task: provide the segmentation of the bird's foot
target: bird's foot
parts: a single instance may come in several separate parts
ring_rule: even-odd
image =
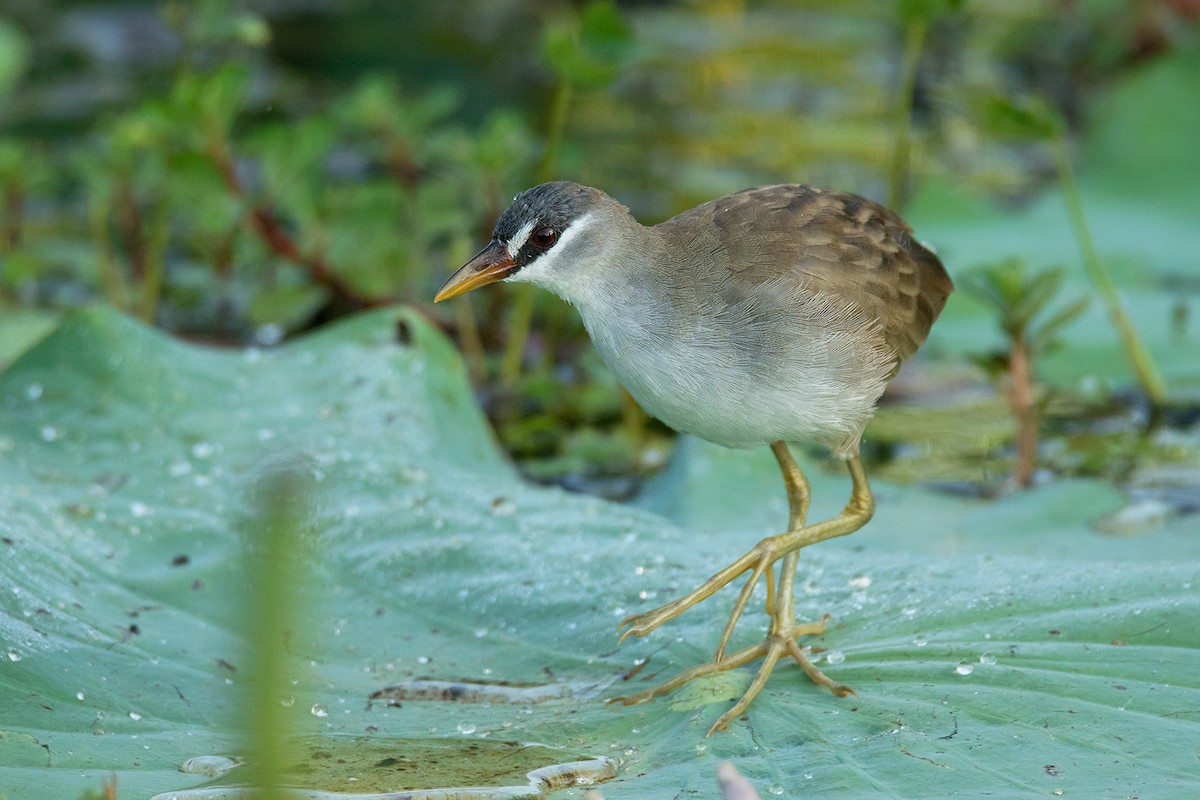
[[[610,699],[609,703],[628,705],[644,702],[663,695],[697,678],[736,668],[759,658],[763,661],[749,686],[739,701],[721,716],[710,728],[707,735],[727,728],[729,723],[744,713],[765,685],[778,660],[786,655],[795,660],[813,683],[828,688],[835,696],[842,697],[856,693],[848,686],[836,683],[817,668],[796,641],[796,637],[824,633],[827,623],[821,621],[803,624],[792,623],[784,630],[770,632],[762,642],[724,658],[687,669],[661,685],[639,693]]]
[[[730,565],[714,575],[690,593],[650,611],[630,616],[618,624],[618,629],[626,628],[621,634],[620,641],[630,636],[642,637],[706,599],[747,571],[752,571],[738,596],[725,627],[714,660],[719,663],[724,659],[726,647],[735,625],[744,612],[755,586],[760,578],[766,573],[768,586],[768,611],[771,611],[774,598],[772,565],[782,554],[777,537],[769,537],[761,541],[752,549]]]

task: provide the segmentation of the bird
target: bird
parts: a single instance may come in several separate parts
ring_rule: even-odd
[[[570,181],[552,181],[521,191],[496,221],[490,242],[447,280],[434,297],[436,303],[498,281],[527,282],[549,290],[575,307],[600,357],[643,409],[672,428],[733,449],[768,445],[778,462],[788,501],[788,528],[764,539],[685,596],[620,622],[621,638],[645,636],[745,575],[712,660],[690,668],[652,689],[608,701],[629,704],[652,700],[695,679],[762,660],[744,695],[709,728],[709,735],[725,728],[748,709],[781,658],[794,660],[812,681],[842,698],[856,692],[826,676],[810,659],[797,639],[825,632],[828,617],[802,623],[795,618],[794,587],[800,549],[860,529],[874,515],[875,503],[860,455],[861,437],[888,382],[925,341],[954,286],[939,258],[894,211],[861,196],[796,183],[748,188],[704,203],[653,226],[641,225],[623,204],[601,190]],[[829,519],[809,524],[810,487],[788,444],[822,445],[846,465],[853,486],[844,510]],[[769,629],[762,641],[730,654],[729,642],[760,580],[765,580]]]

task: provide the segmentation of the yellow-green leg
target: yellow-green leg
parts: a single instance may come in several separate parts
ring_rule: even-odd
[[[752,573],[739,594],[724,629],[713,661],[688,669],[656,688],[610,701],[631,704],[645,701],[666,693],[698,677],[741,666],[760,657],[764,660],[743,697],[710,728],[709,733],[726,728],[729,722],[743,713],[765,684],[777,661],[785,655],[793,657],[813,682],[826,687],[839,697],[854,693],[850,688],[835,683],[814,666],[796,642],[798,636],[819,634],[825,630],[825,622],[796,624],[794,609],[794,583],[800,548],[861,529],[874,513],[874,501],[858,453],[846,460],[853,483],[850,501],[838,516],[811,526],[805,526],[810,497],[809,484],[783,442],[771,445],[781,469],[789,502],[789,528],[786,533],[761,540],[753,549],[689,594],[652,611],[630,617],[620,624],[628,628],[621,636],[643,636],[707,598],[748,570]],[[726,649],[734,627],[743,613],[756,584],[764,574],[767,580],[767,611],[772,620],[765,640],[751,647],[727,656]],[[779,586],[774,586],[774,562],[779,561]]]

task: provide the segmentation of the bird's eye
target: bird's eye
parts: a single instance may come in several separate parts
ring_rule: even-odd
[[[532,235],[531,240],[535,246],[544,249],[551,247],[557,241],[558,233],[555,229],[549,226],[544,226],[535,230]]]

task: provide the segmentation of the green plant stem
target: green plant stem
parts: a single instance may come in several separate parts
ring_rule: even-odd
[[[3,203],[4,215],[3,232],[0,236],[0,252],[10,252],[20,244],[22,234],[23,212],[23,189],[19,182],[14,181],[5,185],[3,193]]]
[[[535,171],[536,181],[541,182],[553,179],[557,166],[558,156],[563,138],[573,93],[573,86],[569,81],[561,80],[555,88],[552,99],[546,137],[546,145]]]
[[[151,229],[146,239],[143,281],[139,312],[139,317],[149,324],[153,324],[157,315],[158,304],[161,298],[165,269],[165,253],[169,238],[169,225],[166,204],[160,202],[151,221]]]
[[[259,487],[259,508],[253,529],[249,531],[246,562],[254,579],[248,583],[246,602],[250,613],[247,634],[249,650],[243,725],[250,783],[261,793],[254,795],[265,800],[281,800],[291,755],[288,746],[288,709],[280,700],[290,692],[289,677],[291,662],[288,644],[298,621],[299,587],[305,584],[302,521],[307,503],[305,482],[298,473],[285,471],[264,479]]]
[[[513,287],[512,301],[506,333],[506,340],[501,362],[499,378],[500,386],[507,391],[515,388],[521,377],[523,358],[532,324],[535,297],[533,285],[521,283]]]
[[[1053,149],[1064,199],[1089,277],[1100,292],[1108,310],[1133,373],[1150,403],[1155,409],[1164,407],[1167,397],[1166,387],[1149,352],[1144,346],[1124,311],[1112,280],[1097,250],[1087,222],[1074,174],[1065,134],[1060,130],[1053,139]]]
[[[463,298],[461,302],[454,304],[454,314],[458,340],[470,376],[475,386],[482,386],[486,381],[486,355],[472,303],[469,298]]]
[[[97,267],[106,300],[111,306],[127,311],[129,300],[127,286],[113,255],[108,229],[109,203],[96,194],[89,204],[89,227],[97,262]]]
[[[917,74],[928,28],[927,22],[923,19],[907,22],[905,30],[905,44],[902,76],[894,111],[894,128],[895,140],[888,186],[888,206],[900,212],[906,200],[906,191],[911,158],[911,122]]]

